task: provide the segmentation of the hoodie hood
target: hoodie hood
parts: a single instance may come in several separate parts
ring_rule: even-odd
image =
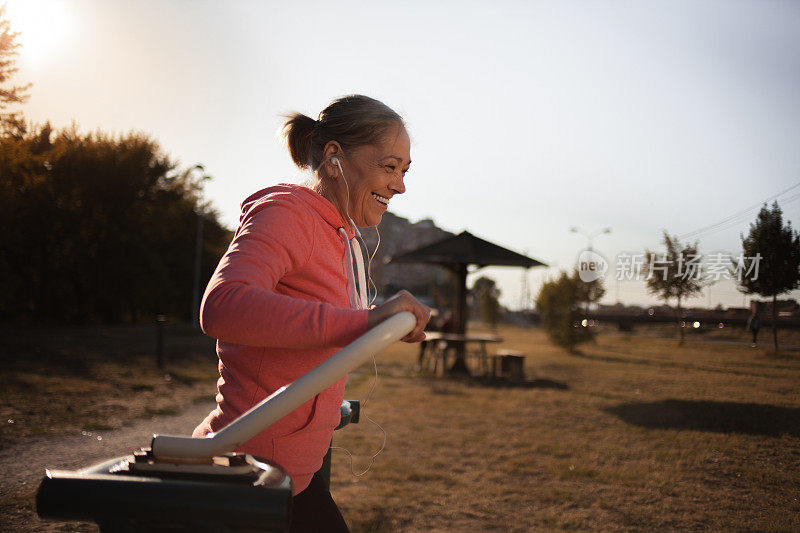
[[[268,204],[284,200],[295,204],[299,204],[319,215],[333,230],[338,233],[344,245],[343,264],[347,280],[347,288],[351,308],[367,308],[368,302],[367,279],[368,275],[365,271],[361,247],[356,239],[357,229],[353,223],[349,228],[344,224],[344,219],[332,203],[318,193],[307,187],[293,184],[279,184],[258,191],[244,200],[241,206],[240,225],[248,217],[252,216]]]
[[[310,188],[301,185],[291,184],[278,184],[255,192],[243,201],[241,205],[240,223],[247,217],[260,210],[267,199],[280,200],[282,196],[291,196],[302,200],[304,204],[318,213],[324,221],[334,229],[344,228],[349,240],[355,236],[355,226],[347,227],[342,216],[331,202]]]

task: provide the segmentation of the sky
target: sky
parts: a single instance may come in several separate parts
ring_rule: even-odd
[[[776,0],[668,1],[425,1],[385,2],[143,0],[6,0],[13,29],[22,32],[16,83],[34,83],[23,111],[29,120],[115,133],[145,131],[184,169],[201,163],[211,177],[205,194],[228,227],[236,228],[240,202],[253,191],[281,182],[302,183],[309,177],[294,167],[277,134],[284,113],[299,111],[314,117],[335,97],[359,92],[382,100],[405,118],[412,141],[412,167],[406,178],[407,193],[392,199],[390,211],[414,221],[429,217],[448,232],[466,231],[551,265],[527,273],[528,290],[534,295],[542,282],[571,267],[589,240],[584,236],[610,227],[592,240],[593,248],[611,262],[603,303],[654,304],[642,281],[615,281],[615,257],[661,249],[662,231],[699,243],[699,252],[741,254],[741,239],[764,201],[777,198],[786,219],[800,225],[800,164],[800,2]],[[496,278],[507,306],[520,308],[524,274],[520,269],[488,268],[471,275]],[[748,301],[730,281],[721,280],[688,305],[743,306]],[[736,214],[728,223],[696,232]]]

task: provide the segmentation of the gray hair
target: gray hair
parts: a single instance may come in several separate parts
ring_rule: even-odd
[[[393,123],[399,123],[402,128],[406,126],[399,114],[380,101],[363,95],[348,95],[333,100],[319,115],[317,121],[297,111],[287,115],[281,131],[294,162],[300,169],[310,168],[315,171],[321,164],[325,145],[332,140],[338,142],[345,153],[356,147],[380,142],[383,136]]]

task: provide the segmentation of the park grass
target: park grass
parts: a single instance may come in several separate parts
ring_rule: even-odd
[[[522,387],[420,375],[415,368],[418,346],[396,344],[378,357],[380,376],[375,393],[364,410],[388,431],[388,444],[367,475],[353,478],[345,453],[334,452],[332,491],[353,531],[496,531],[567,530],[626,531],[677,530],[800,531],[800,355],[773,356],[745,345],[688,341],[680,348],[673,339],[605,332],[573,354],[550,344],[540,330],[501,326],[504,347],[525,352],[530,386]],[[213,342],[185,325],[167,327],[167,368],[161,371],[154,364],[155,327],[144,325],[106,328],[66,328],[4,332],[0,337],[2,416],[2,443],[13,443],[24,437],[118,427],[129,419],[178,410],[199,398],[209,399],[216,375]],[[363,417],[360,423],[336,432],[336,444],[357,453],[356,472],[366,467],[369,455],[380,446],[381,432]],[[351,374],[346,397],[363,398],[372,382],[370,364]]]
[[[165,367],[156,366],[156,326],[151,324],[93,327],[25,328],[0,330],[0,416],[0,446],[7,446],[27,438],[116,429],[138,418],[179,412],[194,401],[211,399],[217,373],[214,342],[186,324],[169,324],[165,326],[164,345]]]
[[[395,345],[379,358],[380,380],[366,411],[388,431],[388,446],[365,477],[353,478],[345,454],[334,454],[332,491],[353,531],[707,530],[800,531],[800,358],[773,358],[751,347],[688,341],[680,348],[675,340],[606,333],[574,354],[551,345],[540,330],[503,327],[504,346],[526,352],[531,387],[507,387],[417,375],[415,347]],[[355,470],[363,469],[381,441],[380,431],[366,421],[336,433],[336,443],[361,456]],[[367,369],[352,378],[348,398],[364,394],[370,382]]]

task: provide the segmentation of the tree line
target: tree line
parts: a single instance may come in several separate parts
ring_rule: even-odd
[[[742,254],[735,258],[726,258],[727,262],[719,265],[735,282],[742,293],[758,295],[772,299],[772,314],[771,319],[774,350],[778,352],[777,317],[777,296],[800,287],[800,234],[792,228],[790,221],[784,222],[781,207],[775,201],[772,206],[763,205],[747,235],[741,234]],[[686,299],[696,296],[715,280],[699,275],[699,243],[681,243],[678,238],[664,231],[663,238],[664,252],[645,251],[640,271],[644,274],[648,292],[669,303],[675,301],[677,331],[681,344],[684,339],[682,306]],[[537,306],[542,315],[544,326],[553,342],[571,349],[593,337],[590,329],[580,327],[580,319],[586,306],[598,301],[604,292],[601,285],[593,287],[580,279],[577,270],[571,273],[562,272],[560,278],[544,283],[537,297]],[[599,279],[590,283],[603,283]]]
[[[114,137],[101,132],[84,134],[73,127],[56,132],[46,124],[13,131],[5,130],[0,138],[0,321],[6,323],[88,323],[151,320],[155,314],[167,314],[183,319],[190,319],[194,276],[197,218],[202,215],[205,232],[202,246],[203,288],[230,239],[230,232],[219,223],[217,213],[201,207],[200,178],[190,171],[179,172],[155,141],[138,132]]]

